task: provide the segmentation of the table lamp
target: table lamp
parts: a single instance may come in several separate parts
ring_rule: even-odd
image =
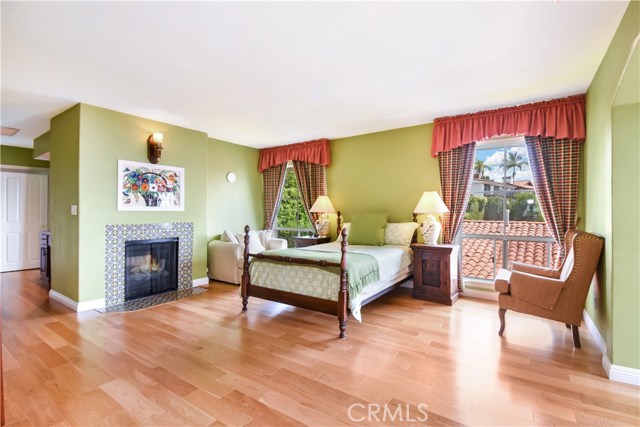
[[[428,192],[424,192],[417,205],[414,210],[414,214],[428,214],[422,225],[422,233],[425,244],[430,245],[436,245],[440,235],[442,226],[436,219],[433,214],[439,214],[449,212],[449,210],[440,197],[437,192],[433,191]]]
[[[317,199],[309,211],[311,213],[321,213],[320,217],[315,222],[317,232],[319,237],[325,237],[329,236],[330,222],[327,215],[329,213],[335,213],[336,211],[330,200],[328,196],[324,195],[320,195]]]

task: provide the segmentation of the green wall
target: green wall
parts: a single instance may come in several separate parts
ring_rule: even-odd
[[[0,164],[25,167],[49,168],[49,162],[46,161],[34,160],[33,149],[27,148],[8,146],[0,146]]]
[[[640,245],[640,215],[640,175],[638,167],[640,163],[640,103],[614,107],[612,119],[612,162],[614,166],[612,184],[612,205],[613,209],[612,222],[612,276],[613,328],[612,333],[613,351],[613,363],[617,365],[640,368],[640,349],[638,343],[640,339],[640,271],[639,263]]]
[[[236,233],[242,231],[247,224],[253,229],[261,229],[263,225],[262,175],[258,171],[259,150],[210,138],[208,138],[208,179],[207,198],[208,234],[209,238],[217,236],[226,229]],[[226,177],[227,172],[234,172],[237,178],[234,183],[227,182]]]
[[[619,181],[613,178],[614,174],[625,173],[620,168],[623,163],[617,155],[614,159],[612,132],[612,107],[617,88],[635,39],[640,33],[640,3],[633,1],[629,6],[587,92],[587,138],[584,148],[584,190],[582,194],[585,220],[583,226],[585,230],[598,233],[605,237],[605,251],[598,270],[597,286],[593,286],[587,299],[586,309],[606,342],[608,356],[614,364],[622,363],[628,359],[627,355],[636,355],[634,360],[629,360],[625,367],[640,368],[638,357],[638,300],[635,301],[635,310],[625,310],[625,303],[614,299],[613,289],[616,289],[615,295],[637,295],[638,279],[626,281],[613,276],[613,250],[618,245],[615,241],[613,219],[618,217],[620,208],[611,195],[617,191],[612,186]],[[637,148],[638,141],[629,139],[615,140],[616,150],[632,150]],[[626,336],[625,328],[635,332],[635,339],[629,340],[614,339],[615,336]],[[616,228],[632,224],[616,223]],[[626,197],[638,197],[638,190],[634,194]],[[634,261],[637,265],[638,255],[636,251]],[[629,204],[625,203],[623,209],[628,209]],[[635,223],[638,219],[637,209]]]
[[[342,212],[345,221],[349,221],[353,214],[365,212],[383,212],[389,214],[389,222],[407,222],[412,220],[412,213],[424,191],[440,191],[438,159],[430,157],[433,123],[333,140],[331,144],[332,165],[327,168],[327,181],[328,193],[335,208]],[[334,234],[336,227],[331,227]]]
[[[109,224],[131,224],[177,222],[193,222],[193,279],[206,277],[207,213],[207,136],[202,132],[186,129],[88,105],[81,103],[80,126],[79,188],[79,277],[80,283],[79,302],[104,298],[104,240],[105,226]],[[178,212],[117,211],[117,160],[128,160],[147,163],[147,137],[155,131],[164,132],[163,152],[160,164],[185,168],[185,210]]]
[[[36,158],[50,151],[50,133],[49,131],[34,139],[33,157]]]
[[[257,172],[258,150],[208,138],[204,133],[141,118],[80,103],[52,119],[49,137],[51,152],[51,186],[50,199],[52,242],[52,288],[76,301],[89,301],[104,298],[104,231],[107,224],[126,224],[180,222],[192,222],[194,227],[193,279],[206,278],[207,242],[226,228],[240,231],[245,224],[255,227],[262,224],[262,176]],[[154,131],[164,132],[163,152],[160,164],[185,168],[185,210],[178,212],[138,212],[117,210],[117,160],[148,162],[146,155],[147,138]],[[239,178],[232,185],[224,177],[228,171],[234,171]],[[70,206],[78,204],[78,216],[70,216]]]
[[[78,205],[79,195],[79,167],[80,121],[80,105],[77,105],[55,117],[51,121],[51,128],[50,133],[51,147],[49,187],[49,220],[51,236],[51,286],[53,290],[77,301],[79,294],[78,261],[79,239],[78,216],[70,216],[70,205]]]

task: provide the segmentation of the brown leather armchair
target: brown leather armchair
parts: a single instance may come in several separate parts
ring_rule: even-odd
[[[513,262],[512,271],[500,269],[493,284],[498,294],[500,325],[499,335],[502,336],[505,328],[505,312],[511,310],[562,322],[572,329],[575,348],[581,348],[578,329],[581,323],[586,297],[602,251],[604,240],[601,236],[577,230],[569,230],[565,236],[565,250],[566,256],[562,264],[557,268],[546,268]]]

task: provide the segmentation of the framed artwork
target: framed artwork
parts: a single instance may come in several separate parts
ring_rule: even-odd
[[[118,160],[118,195],[117,210],[122,211],[184,211],[184,168],[122,160]]]

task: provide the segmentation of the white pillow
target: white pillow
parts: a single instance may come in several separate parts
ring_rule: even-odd
[[[235,243],[239,243],[238,239],[235,237],[233,233],[232,233],[228,230],[224,230],[224,231],[221,236],[221,240],[227,242]]]
[[[406,223],[387,223],[385,230],[384,241],[385,245],[399,245],[410,246],[415,231],[419,226],[419,224],[415,222],[408,222]]]
[[[352,223],[348,222],[347,223],[343,223],[342,227],[338,236],[336,240],[336,242],[342,242],[342,229],[346,229],[347,231],[347,236]]]
[[[249,252],[253,254],[262,252],[266,250],[260,241],[260,237],[257,231],[251,230],[249,233],[250,242],[249,240]],[[240,244],[244,247],[244,241],[245,233],[236,233],[235,236]]]

